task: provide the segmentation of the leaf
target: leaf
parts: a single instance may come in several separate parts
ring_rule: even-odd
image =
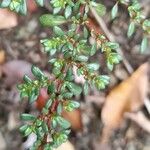
[[[112,90],[106,98],[104,106],[102,110],[102,121],[104,124],[104,126],[102,138],[103,139],[107,141],[112,131],[113,130],[119,127],[123,119],[125,113],[128,112],[132,112],[136,111],[141,108],[141,107],[144,103],[144,101],[147,95],[148,91],[148,74],[149,68],[150,68],[148,63],[144,63],[146,64],[141,65],[131,76],[113,89]]]
[[[37,100],[38,96],[39,96],[39,92],[38,89],[34,89],[33,92],[32,90],[29,96],[28,94],[29,98],[29,102],[32,103]]]
[[[42,128],[45,133],[47,133],[49,130],[47,125],[43,120],[42,124]]]
[[[71,127],[74,131],[78,131],[82,130],[83,126],[82,122],[81,111],[78,109],[74,109],[76,110],[69,112],[65,111],[64,110],[62,114],[64,118],[70,122],[71,123]]]
[[[63,108],[62,103],[59,103],[57,107],[57,111],[58,115],[61,115]]]
[[[94,2],[95,1],[91,1],[91,5],[94,7],[97,12],[99,16],[101,16],[105,15],[106,11],[106,8],[103,4]]]
[[[70,128],[71,124],[66,120],[62,117],[58,116],[56,119],[58,124],[65,129],[66,129]]]
[[[100,65],[97,63],[90,63],[92,64],[88,64],[87,67],[89,70],[96,71],[99,69]]]
[[[32,84],[32,80],[26,75],[24,75],[23,80],[28,84]]]
[[[83,86],[83,91],[86,96],[88,93],[88,88],[89,86],[87,81],[86,81]]]
[[[31,126],[29,125],[25,125],[21,126],[19,130],[25,135],[23,136],[27,136],[31,134],[32,132]]]
[[[44,0],[36,0],[36,3],[40,6],[44,6]]]
[[[6,58],[6,54],[4,50],[0,50],[0,65],[4,63]]]
[[[34,76],[40,79],[43,79],[41,78],[45,76],[44,75],[42,71],[37,67],[33,65],[32,66],[31,70]]]
[[[6,9],[0,9],[0,29],[6,29],[14,27],[18,25],[18,21],[17,16],[16,14]]]
[[[145,36],[142,40],[141,45],[141,53],[143,53],[146,49],[148,45],[148,40]]]
[[[22,0],[22,4],[20,6],[20,13],[24,15],[28,14],[27,13],[27,9],[26,0]]]
[[[67,86],[70,91],[71,92],[75,95],[80,95],[82,91],[81,87],[79,86],[74,83],[70,82],[69,83],[68,81]]]
[[[130,37],[132,36],[135,31],[135,23],[133,22],[131,22],[128,28],[127,36]]]
[[[115,19],[118,13],[118,1],[113,7],[111,11],[111,15],[112,19]]]
[[[117,43],[111,42],[107,42],[106,45],[107,46],[112,49],[115,50],[119,48],[119,44]]]
[[[75,149],[72,143],[68,141],[64,143],[59,146],[56,150],[75,150]]]
[[[32,121],[36,119],[36,117],[30,114],[21,114],[21,119],[25,121]]]
[[[5,8],[9,6],[11,2],[11,0],[2,0],[1,4],[0,2],[0,7]]]
[[[69,18],[70,14],[71,16],[72,10],[72,9],[70,5],[68,5],[65,10],[65,18]]]
[[[59,36],[63,36],[64,34],[64,33],[61,28],[60,28],[57,26],[55,26],[54,29],[54,33]]]
[[[105,15],[106,11],[106,7],[103,5],[99,3],[100,4],[95,5],[97,6],[95,7],[97,12],[99,16],[101,16]]]
[[[88,61],[88,57],[83,55],[79,55],[81,56],[76,57],[76,60],[82,62],[87,62]]]
[[[84,38],[88,38],[89,34],[87,28],[85,26],[83,29]]]
[[[66,19],[62,16],[57,16],[59,15],[55,16],[57,15],[44,14],[46,15],[42,15],[40,18],[40,21],[42,25],[48,27],[60,25],[66,22]]]
[[[52,83],[48,85],[48,94],[53,94],[55,91],[55,86],[53,82]]]
[[[97,48],[97,44],[95,42],[92,46],[90,53],[90,56],[93,56],[96,52]]]

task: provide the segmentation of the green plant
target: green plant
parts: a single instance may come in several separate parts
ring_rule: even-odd
[[[24,77],[24,83],[17,86],[20,92],[21,98],[29,97],[29,102],[32,103],[36,101],[39,94],[41,88],[45,88],[49,94],[49,98],[46,104],[39,115],[35,116],[31,114],[22,114],[21,117],[24,121],[27,121],[27,124],[23,125],[20,129],[24,136],[28,136],[32,133],[35,133],[37,135],[37,139],[31,149],[39,149],[50,150],[57,147],[67,140],[68,136],[70,132],[70,123],[62,117],[62,112],[64,108],[67,111],[71,111],[79,107],[81,105],[78,102],[73,100],[75,95],[80,95],[82,91],[86,94],[88,93],[89,86],[95,86],[99,90],[105,88],[109,82],[109,77],[105,75],[98,75],[97,71],[100,67],[99,63],[88,63],[89,57],[93,56],[98,50],[105,54],[106,61],[107,65],[110,70],[112,70],[114,65],[119,63],[121,58],[115,50],[120,46],[116,43],[108,41],[104,35],[99,35],[92,29],[88,28],[89,18],[89,13],[91,7],[95,9],[99,15],[103,15],[105,12],[105,6],[96,2],[93,0],[80,0],[76,1],[70,0],[51,0],[50,3],[53,8],[53,14],[45,14],[40,17],[40,21],[42,25],[48,27],[52,27],[55,35],[51,38],[43,39],[42,38],[41,43],[44,47],[46,54],[53,56],[49,61],[52,67],[52,74],[54,75],[54,79],[50,80],[39,68],[33,65],[31,69],[33,74],[36,79],[34,80],[30,79],[26,74]],[[24,0],[2,0],[1,5],[2,8],[8,7],[12,10],[23,14],[27,14],[26,1]],[[76,72],[78,76],[83,76],[85,80],[83,87],[77,85],[74,81],[74,73],[73,68],[77,67]],[[118,1],[112,12],[113,20],[116,16],[117,12]],[[36,0],[37,4],[44,7],[44,0]],[[95,40],[94,44],[90,44],[89,39],[92,36]],[[63,30],[63,25],[67,24],[69,30]],[[147,28],[144,28],[144,31],[147,31]],[[57,53],[62,54],[57,56]],[[127,9],[130,11],[132,9]],[[145,26],[147,27],[147,22]],[[122,3],[123,1],[119,1]]]
[[[132,1],[126,0],[117,0],[117,2],[116,3],[112,9],[111,13],[112,19],[115,19],[118,13],[118,7],[119,3],[125,5],[127,8],[130,18],[130,23],[128,27],[127,36],[130,37],[134,34],[135,30],[136,27],[138,26],[142,28],[143,32],[143,38],[141,44],[141,52],[144,52],[146,49],[148,45],[148,38],[150,34],[150,20],[145,17],[142,13],[142,9],[140,3],[139,4],[138,0],[130,0]]]

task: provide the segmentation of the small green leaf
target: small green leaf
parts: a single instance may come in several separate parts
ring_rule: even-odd
[[[118,13],[118,1],[113,7],[111,11],[111,15],[112,19],[115,19]]]
[[[25,121],[32,121],[36,119],[36,117],[30,114],[21,114],[21,119]]]
[[[57,107],[57,111],[58,115],[61,115],[63,108],[62,103],[59,103]]]
[[[148,39],[145,37],[144,37],[141,43],[141,53],[142,53],[146,50],[148,43]]]
[[[97,4],[95,8],[99,16],[104,16],[106,12],[106,7],[103,5],[99,3],[100,4]]]
[[[97,47],[97,43],[94,43],[92,46],[90,53],[90,56],[92,56],[96,53]]]
[[[24,15],[28,14],[27,13],[27,9],[26,0],[22,0],[22,4],[20,6],[20,13]]]
[[[107,42],[105,45],[110,48],[115,50],[119,48],[119,44],[114,42]]]
[[[132,36],[135,31],[135,23],[133,22],[131,22],[128,28],[127,36],[130,37]]]
[[[56,128],[57,124],[57,122],[56,117],[53,117],[51,121],[53,129],[54,128]]]
[[[62,94],[63,98],[68,99],[72,98],[73,97],[73,93],[67,92],[66,92]]]
[[[68,81],[67,86],[70,91],[71,92],[75,95],[80,95],[82,91],[82,88],[79,86],[71,82],[69,82]]]
[[[44,6],[44,0],[36,0],[36,3],[40,6]]]
[[[95,71],[99,69],[100,65],[97,63],[90,63],[92,64],[88,64],[87,67],[90,71],[91,70]]]
[[[88,57],[83,55],[79,55],[81,56],[77,56],[76,59],[78,61],[83,62],[87,62],[88,61]]]
[[[11,0],[3,0],[0,5],[0,7],[4,8],[9,6],[11,2]]]
[[[44,78],[44,75],[42,71],[37,67],[33,65],[31,69],[32,72],[34,76],[40,79],[42,79],[43,76]]]
[[[28,128],[25,130],[24,135],[25,137],[28,136],[32,133],[32,129],[29,125]]]
[[[65,105],[65,107],[64,107],[66,111],[70,111],[69,112],[74,110],[75,109],[76,109],[80,107],[80,103],[79,102],[70,100],[71,101],[68,101]]]
[[[58,124],[65,129],[66,129],[70,128],[71,124],[66,120],[63,118],[59,116],[56,118]]]
[[[26,75],[24,75],[23,79],[26,83],[31,84],[32,84],[32,80]]]
[[[27,125],[24,125],[19,128],[20,132],[24,133],[29,126],[30,125],[25,124]]]
[[[44,15],[43,15],[40,17],[40,21],[42,25],[47,27],[60,25],[66,22],[66,20],[63,16],[59,16],[47,14]]]
[[[43,120],[42,124],[42,128],[45,133],[47,133],[49,130],[47,125]]]
[[[85,26],[83,30],[84,38],[88,38],[89,33],[88,32],[87,28]]]
[[[53,100],[52,99],[48,99],[50,100],[47,100],[45,107],[46,108],[48,109],[52,104]]]
[[[68,5],[65,10],[65,17],[68,18],[69,18],[70,14],[71,16],[72,10],[72,9],[70,5]]]
[[[76,101],[70,101],[70,105],[74,108],[79,108],[80,107],[80,103]]]
[[[67,71],[66,75],[65,80],[70,81],[72,81],[74,79],[73,72],[72,68],[69,68]]]
[[[33,89],[35,90],[32,90],[29,96],[29,102],[32,103],[37,100],[39,93],[38,89]]]
[[[60,28],[57,26],[55,26],[54,29],[54,33],[58,36],[63,36],[64,34],[64,33],[61,28]]]
[[[55,86],[53,82],[48,85],[48,91],[47,89],[48,94],[53,94],[55,91]]]

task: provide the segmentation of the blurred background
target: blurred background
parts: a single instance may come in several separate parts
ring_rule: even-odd
[[[110,83],[106,90],[100,91],[100,92],[95,89],[90,89],[89,94],[90,95],[77,97],[75,99],[81,102],[81,106],[80,110],[75,111],[70,114],[63,114],[67,119],[71,121],[73,130],[67,143],[60,149],[73,150],[71,149],[80,150],[150,150],[150,106],[149,97],[150,99],[149,73],[150,47],[142,54],[140,54],[139,50],[142,32],[140,28],[137,31],[133,37],[128,40],[126,32],[127,34],[128,25],[130,20],[126,8],[120,4],[118,17],[113,22],[110,18],[111,10],[115,3],[115,0],[101,0],[100,2],[106,6],[107,12],[102,19],[108,30],[112,34],[115,39],[121,46],[124,58],[127,60],[127,64],[131,66],[134,71],[131,74],[122,62],[114,68],[112,72],[107,69],[103,56],[99,52],[90,60],[97,60],[101,65],[99,72],[101,74],[108,74],[111,79]],[[44,71],[52,71],[47,61],[51,58],[43,52],[43,48],[40,43],[40,39],[53,36],[51,28],[44,28],[40,25],[39,20],[40,15],[51,11],[51,8],[38,8],[35,4],[33,0],[28,0],[28,7],[29,11],[27,16],[21,16],[6,9],[0,9],[0,150],[21,150],[28,149],[35,137],[32,135],[28,138],[23,138],[18,129],[23,123],[19,116],[22,112],[27,113],[31,112],[38,113],[38,105],[36,104],[29,105],[26,99],[21,102],[17,88],[17,84],[21,83],[23,75],[27,74],[32,77],[30,69],[32,64],[36,65]],[[143,10],[143,14],[150,16],[150,0],[142,0],[141,2]],[[79,78],[75,80],[80,84],[83,84],[82,79]],[[38,98],[42,101],[45,93],[41,91],[42,96]],[[91,17],[93,23],[96,21]]]

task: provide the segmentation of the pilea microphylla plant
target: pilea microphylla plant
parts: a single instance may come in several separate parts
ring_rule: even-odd
[[[78,102],[73,100],[75,96],[80,95],[82,91],[85,95],[88,94],[89,86],[95,86],[99,90],[104,89],[109,82],[109,77],[105,75],[98,75],[99,64],[94,62],[89,64],[88,59],[98,51],[102,52],[104,54],[108,68],[112,70],[115,64],[119,63],[121,59],[120,55],[117,54],[116,50],[119,46],[118,44],[107,40],[106,35],[100,35],[93,29],[89,28],[89,19],[90,9],[92,8],[96,10],[97,14],[101,15],[105,14],[105,6],[92,0],[50,0],[48,5],[52,5],[53,13],[45,14],[40,17],[40,23],[44,26],[53,28],[53,37],[40,40],[46,53],[52,57],[49,61],[53,69],[52,68],[52,73],[54,77],[51,81],[39,68],[33,65],[31,69],[35,78],[34,80],[25,75],[23,84],[17,85],[20,92],[21,98],[28,97],[30,103],[35,102],[40,93],[40,89],[45,88],[49,96],[49,98],[39,115],[37,116],[30,114],[22,114],[21,118],[28,123],[20,127],[20,129],[24,136],[28,136],[32,133],[37,135],[36,141],[30,149],[32,150],[37,149],[51,150],[58,147],[67,140],[70,132],[70,123],[62,117],[62,111],[72,111],[80,106]],[[146,49],[149,33],[150,35],[150,21],[144,17],[141,12],[141,8],[139,4],[136,0],[131,1],[123,0],[118,0],[112,9],[112,19],[115,19],[118,13],[118,5],[122,4],[126,5],[129,12],[129,16],[131,17],[131,22],[127,33],[128,37],[132,36],[135,30],[135,26],[137,25],[141,26],[144,32],[144,37],[141,46],[142,51]],[[27,14],[26,0],[2,0],[0,4],[2,9],[9,7],[9,9],[22,14]],[[75,83],[74,79],[75,75],[74,70],[78,76],[83,76],[85,80],[84,84],[82,87]],[[44,0],[35,0],[38,5],[44,7]],[[89,37],[94,38],[94,43],[90,43]],[[64,29],[64,25],[68,26],[66,31]]]

